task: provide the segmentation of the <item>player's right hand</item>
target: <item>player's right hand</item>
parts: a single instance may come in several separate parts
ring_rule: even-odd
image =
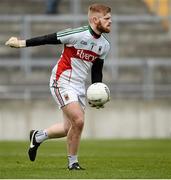
[[[16,37],[12,37],[7,41],[6,41],[5,45],[8,46],[15,48],[19,48],[26,47],[26,41],[24,40],[20,40]]]

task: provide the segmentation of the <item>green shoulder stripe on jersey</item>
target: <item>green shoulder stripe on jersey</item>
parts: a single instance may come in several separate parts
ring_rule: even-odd
[[[68,33],[61,35],[57,34],[57,37],[61,37],[69,35],[78,33],[86,31],[87,30],[79,30],[81,31],[77,31],[69,33]]]
[[[74,28],[70,28],[57,32],[59,33],[63,33],[61,34],[73,31],[80,30],[87,28],[89,27],[87,26],[81,26],[83,27]]]
[[[88,28],[89,27],[85,26],[83,27],[72,29],[68,30],[70,29],[63,31],[57,33],[58,36],[62,36],[74,33],[84,31],[88,29]]]
[[[88,28],[88,26],[83,26],[83,27],[72,29],[68,29],[63,31],[57,32],[57,36],[60,37],[72,34],[82,32],[87,30]]]
[[[109,37],[104,33],[102,33],[102,35],[108,42],[110,45]]]

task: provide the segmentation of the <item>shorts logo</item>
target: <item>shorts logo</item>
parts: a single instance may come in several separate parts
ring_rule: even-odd
[[[67,102],[69,99],[69,98],[68,94],[65,94],[64,97]]]

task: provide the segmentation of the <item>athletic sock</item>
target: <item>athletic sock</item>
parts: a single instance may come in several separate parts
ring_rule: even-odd
[[[47,139],[48,139],[48,135],[46,131],[44,130],[40,130],[36,133],[35,138],[37,143],[41,143]]]
[[[77,155],[68,155],[69,168],[70,167],[71,167],[73,163],[74,163],[78,162]]]

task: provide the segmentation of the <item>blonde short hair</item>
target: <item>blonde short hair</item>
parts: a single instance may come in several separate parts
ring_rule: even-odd
[[[106,14],[111,12],[111,8],[105,5],[101,4],[92,4],[91,6],[90,4],[88,11],[88,15],[90,15],[94,13],[103,13],[105,16]]]

